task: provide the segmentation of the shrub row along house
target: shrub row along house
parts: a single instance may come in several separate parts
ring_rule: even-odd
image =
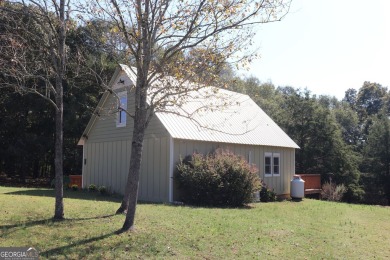
[[[166,202],[171,202],[179,199],[173,178],[176,166],[180,159],[195,152],[206,154],[218,148],[227,149],[246,158],[248,162],[257,166],[260,178],[279,195],[288,195],[290,191],[290,181],[295,172],[295,150],[298,146],[249,96],[217,88],[209,87],[190,91],[184,96],[170,103],[177,105],[167,107],[163,110],[157,107],[156,112],[149,124],[145,137],[138,198],[143,201]],[[134,70],[125,65],[119,65],[110,82],[109,86],[112,91],[106,91],[102,97],[79,142],[83,147],[82,185],[86,187],[91,184],[107,187],[111,191],[123,194],[128,174],[133,122],[129,116],[134,110],[134,84],[136,77]],[[156,89],[164,82],[154,82]],[[148,101],[156,97],[151,94]],[[127,111],[117,109],[119,105]]]

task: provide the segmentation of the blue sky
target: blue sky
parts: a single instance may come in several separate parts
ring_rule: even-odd
[[[364,81],[372,81],[390,87],[390,0],[373,0],[369,1],[357,0],[293,0],[290,12],[281,22],[261,25],[258,30],[255,39],[261,58],[253,62],[250,69],[246,74],[254,75],[263,82],[271,82],[278,86],[292,86],[298,88],[307,88],[314,94],[322,94],[335,96],[340,100],[348,88],[360,89]]]

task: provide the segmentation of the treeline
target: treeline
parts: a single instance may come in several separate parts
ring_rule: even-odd
[[[290,87],[276,87],[270,83],[262,83],[257,79],[253,77],[245,79],[236,78],[233,90],[247,94],[269,115],[273,118],[276,122],[300,147],[296,152],[296,172],[321,174],[323,183],[331,181],[338,184],[343,184],[348,188],[343,200],[350,202],[377,204],[390,204],[390,91],[378,83],[364,82],[359,90],[349,89],[345,92],[345,97],[341,100],[328,96],[316,96],[307,91]]]
[[[37,178],[43,179],[48,185],[54,177],[55,109],[50,102],[53,97],[44,80],[29,75],[30,71],[36,75],[42,74],[42,78],[49,78],[49,82],[55,82],[55,77],[47,77],[51,57],[50,48],[41,46],[45,44],[47,35],[43,32],[39,22],[45,22],[30,17],[28,12],[16,12],[25,7],[16,3],[12,4],[7,2],[0,7],[0,174],[2,181],[6,181],[6,177],[11,178],[13,183],[18,182],[25,183],[26,179]],[[104,90],[101,86],[110,79],[121,59],[121,54],[107,41],[116,41],[115,34],[111,34],[107,22],[89,21],[82,25],[68,27],[66,42],[68,61],[67,59],[66,73],[62,81],[63,86],[64,114],[64,130],[63,143],[64,161],[63,166],[65,175],[76,174],[81,174],[82,148],[77,143],[91,116]],[[24,65],[27,70],[19,73],[15,70],[10,70],[12,61]]]
[[[257,78],[237,78],[229,67],[218,67],[221,63],[218,57],[210,69],[199,71],[201,78],[206,78],[213,74],[218,74],[230,89],[247,94],[284,129],[287,133],[300,147],[296,152],[296,173],[320,173],[323,182],[331,180],[348,188],[344,197],[345,201],[381,204],[390,204],[390,94],[387,88],[375,83],[365,82],[359,90],[348,89],[342,101],[333,97],[312,95],[309,91],[286,87],[276,87],[269,83],[261,83]],[[102,85],[109,80],[119,62],[130,63],[130,59],[124,60],[126,49],[116,31],[105,22],[92,20],[80,25],[69,26],[66,39],[68,57],[66,74],[63,80],[64,94],[64,175],[81,174],[82,150],[77,143],[103,91]],[[55,110],[45,99],[33,94],[28,94],[21,89],[16,89],[5,72],[6,63],[0,63],[0,172],[1,176],[22,182],[32,178],[44,178],[50,181],[54,176],[54,160]],[[25,28],[17,34],[22,35],[24,39],[42,34],[39,28],[26,17],[22,17],[12,12],[4,12],[0,11],[0,61],[12,61],[12,57],[5,57],[16,53],[6,51],[24,47],[10,41],[5,37],[11,28]],[[50,53],[45,53],[38,44],[16,43],[28,45],[31,51],[22,52],[26,66],[40,65],[33,61],[39,60],[50,59]],[[23,79],[26,83],[44,92],[46,83],[38,80]],[[196,61],[202,54],[200,49],[195,49],[185,57]]]

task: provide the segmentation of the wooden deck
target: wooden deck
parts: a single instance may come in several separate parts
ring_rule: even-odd
[[[80,190],[82,187],[82,175],[69,175],[70,180],[69,187],[71,187],[73,185],[77,185]]]
[[[322,189],[321,180],[321,175],[319,174],[296,174],[298,175],[302,176],[301,177],[305,182],[304,186],[305,192],[304,190],[305,195],[309,195],[314,194],[319,196],[320,198]]]

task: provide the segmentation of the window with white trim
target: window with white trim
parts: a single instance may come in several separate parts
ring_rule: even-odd
[[[117,99],[118,97],[118,110],[116,122],[116,126],[119,127],[125,127],[126,125],[127,113],[126,115],[127,105],[127,92],[125,91],[118,93]]]
[[[280,154],[278,153],[273,153],[273,176],[280,176]]]
[[[280,153],[272,153],[266,152],[264,155],[264,176],[267,177],[276,176],[280,176]]]
[[[265,153],[264,160],[264,172],[265,176],[272,176],[271,167],[272,169],[272,163],[271,165],[272,159],[272,153]]]

